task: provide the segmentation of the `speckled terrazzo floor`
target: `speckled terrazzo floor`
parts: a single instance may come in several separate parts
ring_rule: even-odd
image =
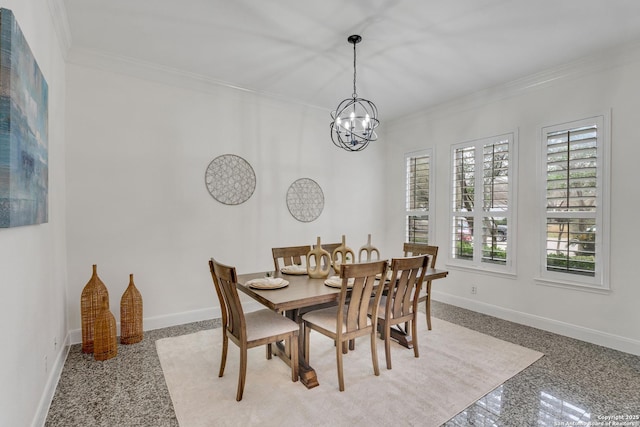
[[[435,317],[542,352],[545,356],[449,421],[445,426],[640,426],[640,357],[505,321],[434,301],[432,310]],[[97,426],[113,427],[138,426],[178,426],[155,348],[156,339],[185,334],[219,326],[219,321],[213,320],[145,332],[145,339],[139,344],[119,347],[118,357],[104,362],[95,362],[91,355],[81,354],[80,345],[71,346],[46,422],[46,427]]]

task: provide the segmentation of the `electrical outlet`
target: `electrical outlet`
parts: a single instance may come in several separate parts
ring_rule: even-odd
[[[473,295],[477,294],[477,288],[476,286],[472,286],[471,289],[471,294],[475,294]]]

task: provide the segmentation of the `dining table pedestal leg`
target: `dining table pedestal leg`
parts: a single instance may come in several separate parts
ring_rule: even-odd
[[[309,389],[313,388],[319,385],[319,384],[315,370],[312,368],[302,360],[299,364],[299,368],[300,382],[304,385]],[[301,355],[298,357],[302,357],[302,353]]]
[[[405,333],[397,329],[393,328],[391,328],[391,338],[395,339],[399,344],[408,349],[412,349],[413,348],[413,344],[411,335]]]
[[[307,364],[304,358],[303,350],[300,348],[303,344],[302,340],[299,341],[299,365],[298,370],[300,382],[307,388],[310,389],[319,385],[319,384],[315,370]],[[274,355],[280,358],[288,364],[290,364],[291,360],[285,347],[284,342],[278,342],[272,347],[273,355]]]
[[[310,389],[319,385],[317,375],[315,371],[306,361],[304,355],[304,334],[303,327],[299,310],[291,310],[289,311],[285,311],[285,316],[297,322],[300,326],[298,349],[299,353],[298,362],[299,365],[298,370],[300,382],[307,388]],[[279,357],[288,364],[292,362],[283,342],[278,342],[273,347],[273,354]]]
[[[390,328],[390,334],[391,338],[407,349],[413,349],[413,343],[412,336],[402,329],[397,325]],[[378,324],[378,332],[381,332],[381,326],[382,325]]]

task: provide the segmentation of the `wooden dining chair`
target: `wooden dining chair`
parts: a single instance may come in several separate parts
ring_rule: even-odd
[[[338,379],[340,391],[344,391],[343,364],[343,353],[347,353],[347,343],[357,337],[369,335],[371,342],[371,354],[375,376],[379,375],[376,343],[377,311],[380,299],[382,295],[383,286],[377,286],[376,275],[386,276],[387,266],[387,261],[377,261],[377,262],[353,264],[345,264],[341,269],[342,285],[337,306],[311,311],[302,316],[305,336],[304,358],[307,363],[309,362],[310,347],[309,343],[310,331],[314,330],[334,340],[336,349]],[[368,315],[370,302],[372,298],[374,302],[372,319]]]
[[[291,377],[294,382],[298,380],[298,341],[299,327],[297,323],[273,311],[266,309],[244,314],[237,290],[237,276],[235,268],[218,263],[212,258],[209,262],[212,277],[219,300],[222,313],[223,341],[219,377],[223,377],[227,356],[228,340],[232,341],[240,348],[240,364],[236,400],[241,401],[245,383],[247,364],[247,349],[267,344],[267,355],[271,355],[271,344],[280,341],[286,340],[289,346],[291,355]]]
[[[297,265],[306,265],[306,258],[311,249],[311,245],[304,245],[302,246],[272,248],[272,254],[274,263],[275,271],[279,273],[281,266],[282,261],[282,266]]]
[[[433,246],[425,244],[415,243],[404,243],[404,257],[422,255],[430,255],[430,261],[429,268],[435,268],[438,251],[438,246]],[[431,319],[431,280],[426,282],[424,288],[427,293],[420,297],[419,302],[426,301],[426,318],[428,330],[432,330]]]
[[[391,327],[405,323],[405,333],[409,333],[407,325],[411,325],[411,332],[414,356],[419,357],[417,326],[417,310],[419,295],[429,261],[429,255],[420,255],[422,256],[392,259],[390,268],[391,272],[386,293],[380,298],[377,317],[380,327],[381,335],[385,342],[385,353],[387,369],[392,369],[390,346]],[[369,310],[373,312],[373,306]]]

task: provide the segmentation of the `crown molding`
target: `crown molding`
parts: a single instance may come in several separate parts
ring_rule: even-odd
[[[412,114],[404,118],[403,122],[414,119],[424,120],[425,116],[432,118],[445,116],[454,113],[475,109],[490,103],[510,98],[564,81],[578,78],[618,67],[635,62],[640,62],[640,40],[638,40],[601,51],[555,67],[549,68],[533,74],[472,93]]]
[[[477,108],[487,104],[517,96],[530,91],[553,85],[559,82],[577,78],[630,63],[640,61],[640,40],[621,45],[551,68],[521,78],[472,93],[405,116],[402,120],[403,124],[413,119],[422,120],[426,117],[438,117]],[[326,108],[271,93],[244,87],[198,74],[130,57],[121,56],[98,50],[78,48],[70,48],[68,55],[68,62],[79,65],[113,72],[183,88],[212,93],[216,92],[221,87],[267,97],[273,99],[306,107],[328,111]],[[61,3],[63,0],[47,0],[51,3]],[[398,121],[393,119],[390,124]]]
[[[68,62],[77,65],[103,70],[141,79],[169,85],[185,89],[189,89],[209,93],[215,93],[222,88],[258,95],[282,102],[298,105],[303,107],[330,111],[326,108],[303,102],[303,101],[268,92],[240,86],[232,83],[212,78],[207,76],[130,57],[93,49],[77,48],[72,48],[69,52]]]
[[[224,87],[240,91],[257,93],[257,91],[220,80],[213,79],[206,76],[159,64],[95,49],[77,48],[72,48],[69,53],[69,62],[74,64],[113,72],[152,81],[157,81],[188,88],[201,88],[205,86]]]
[[[57,35],[57,39],[64,59],[67,60],[69,50],[70,50],[72,42],[72,38],[67,16],[66,9],[63,0],[47,0],[47,2],[55,31]]]

